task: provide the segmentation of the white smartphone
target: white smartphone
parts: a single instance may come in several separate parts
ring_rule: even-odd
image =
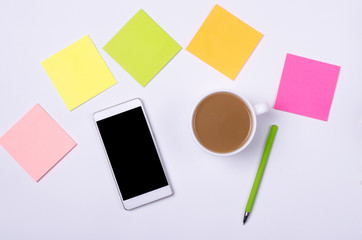
[[[124,208],[129,210],[174,194],[165,173],[160,154],[148,120],[147,119],[144,108],[140,99],[134,99],[115,106],[96,112],[93,116],[95,124],[112,171],[116,186],[120,195]]]

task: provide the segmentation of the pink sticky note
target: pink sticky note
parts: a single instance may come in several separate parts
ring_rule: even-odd
[[[6,150],[25,170],[35,181],[38,181],[76,145],[75,141],[55,122],[41,106],[37,104],[22,118],[3,136],[0,139],[0,143]]]
[[[309,117],[327,121],[335,90],[340,68],[339,66],[305,58],[291,54],[287,54],[279,88],[276,101],[274,108],[285,111]]]

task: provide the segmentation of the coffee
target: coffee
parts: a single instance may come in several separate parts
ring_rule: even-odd
[[[227,153],[232,152],[238,149],[246,143],[250,136],[252,131],[253,125],[252,115],[248,106],[243,100],[236,95],[228,92],[218,92],[207,96],[199,103],[194,112],[192,126],[193,124],[193,130],[198,141],[207,149],[213,152],[220,153]]]

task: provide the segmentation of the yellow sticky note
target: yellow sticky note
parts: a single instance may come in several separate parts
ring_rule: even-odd
[[[115,84],[116,81],[103,59],[88,35],[74,43],[42,62],[42,64],[47,73],[69,110],[72,110],[105,90]]]
[[[218,5],[215,5],[211,12],[194,37],[186,49],[191,53],[205,62],[231,79],[234,80],[241,69],[261,39],[263,35]]]

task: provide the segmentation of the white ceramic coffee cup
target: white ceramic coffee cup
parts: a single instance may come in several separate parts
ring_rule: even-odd
[[[204,96],[196,103],[191,115],[191,129],[192,135],[195,141],[202,149],[211,154],[219,156],[230,156],[240,152],[246,148],[252,140],[255,134],[256,129],[257,125],[256,116],[264,113],[268,111],[269,111],[269,107],[267,103],[266,102],[262,102],[254,105],[251,105],[248,100],[247,100],[238,93],[234,91],[230,90],[219,90],[208,93]],[[194,115],[195,111],[200,103],[201,102],[207,97],[215,93],[221,93],[224,92],[232,94],[236,96],[242,100],[247,106],[250,111],[252,120],[252,128],[251,133],[249,137],[245,143],[237,149],[231,152],[223,153],[214,152],[206,148],[200,143],[195,134],[193,126]]]

